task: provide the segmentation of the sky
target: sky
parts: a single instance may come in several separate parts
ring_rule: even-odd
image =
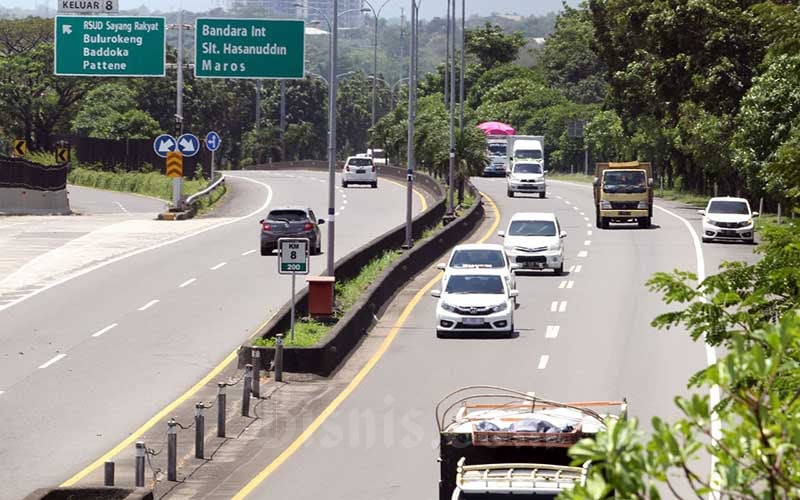
[[[474,14],[483,15],[488,15],[495,12],[500,13],[515,13],[521,15],[541,15],[551,12],[561,10],[562,0],[466,0],[466,6],[467,16]],[[120,9],[133,9],[143,5],[152,10],[174,11],[181,7],[186,10],[193,11],[206,11],[224,4],[224,0],[119,0]],[[447,2],[443,0],[422,0],[420,6],[421,18],[444,17]],[[0,0],[0,6],[8,8],[30,8],[34,5],[49,6],[52,11],[56,9],[57,4],[55,0]],[[401,7],[405,9],[406,16],[408,16],[411,0],[390,0],[382,13],[382,17],[392,18],[399,17]],[[376,0],[372,5],[376,6],[382,4],[382,0]],[[569,0],[569,5],[575,5],[577,1]],[[459,10],[461,2],[457,1]]]

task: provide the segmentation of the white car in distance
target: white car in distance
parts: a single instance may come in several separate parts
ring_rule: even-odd
[[[350,184],[367,184],[376,189],[378,184],[377,174],[377,170],[373,162],[372,158],[365,156],[358,155],[348,157],[343,168],[341,184],[343,188],[347,188]]]
[[[451,271],[461,269],[491,269],[499,271],[507,281],[511,289],[516,289],[516,280],[513,272],[521,266],[517,264],[512,264],[509,260],[502,245],[496,244],[462,244],[454,247],[447,262],[437,264],[437,269],[444,271],[442,282],[442,288],[446,288],[446,282],[450,275]]]
[[[705,243],[715,240],[742,240],[748,243],[754,243],[755,230],[753,218],[758,216],[759,212],[752,212],[748,201],[742,198],[726,197],[717,197],[710,199],[705,210],[697,210],[704,217],[702,222],[703,234],[702,238]]]
[[[553,269],[557,275],[563,274],[564,268],[564,243],[567,233],[561,229],[559,221],[553,213],[517,213],[512,216],[506,231],[499,231],[497,235],[505,239],[504,246],[511,263],[520,265],[522,270],[536,270]]]
[[[514,162],[511,169],[508,173],[507,180],[507,197],[513,197],[518,193],[529,193],[533,194],[538,193],[539,198],[546,198],[546,185],[545,176],[546,172],[540,163],[528,162]]]
[[[518,295],[518,291],[510,288],[507,281],[501,272],[491,269],[458,269],[452,271],[443,290],[432,290],[431,295],[439,299],[436,308],[436,325],[437,337],[442,338],[448,334],[469,333],[501,334],[511,336],[514,331],[514,300]]]

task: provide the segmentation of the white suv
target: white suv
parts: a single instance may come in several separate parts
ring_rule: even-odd
[[[342,187],[345,188],[352,184],[368,184],[373,188],[377,188],[378,182],[376,168],[371,157],[363,156],[352,156],[347,158],[342,173]]]
[[[747,199],[728,197],[717,197],[710,199],[706,209],[697,211],[704,216],[702,221],[703,233],[702,239],[705,243],[716,239],[723,240],[743,240],[749,243],[754,243],[755,232],[753,218],[758,216],[759,212],[752,212]]]
[[[510,288],[502,273],[491,269],[465,269],[452,271],[443,290],[432,290],[431,295],[439,299],[436,309],[437,337],[442,337],[449,333],[496,333],[512,335],[514,331],[514,300],[518,295],[518,291]]]
[[[546,172],[540,163],[528,162],[514,162],[512,169],[508,172],[507,183],[507,193],[508,197],[514,197],[515,193],[538,193],[540,198],[546,198],[546,187],[545,176]]]
[[[564,265],[564,246],[563,241],[567,234],[561,228],[558,220],[553,213],[517,213],[512,216],[506,231],[498,231],[498,236],[505,238],[504,245],[507,254],[512,263],[519,264],[522,269],[553,269],[557,275],[563,274]]]

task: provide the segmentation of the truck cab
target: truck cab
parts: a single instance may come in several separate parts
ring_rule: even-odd
[[[653,188],[652,169],[650,163],[634,161],[621,163],[597,163],[593,182],[596,219],[596,226],[607,230],[612,222],[618,223],[637,222],[640,228],[648,228],[652,225],[653,203]]]

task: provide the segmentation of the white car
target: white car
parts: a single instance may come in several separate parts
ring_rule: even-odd
[[[502,273],[492,269],[464,269],[451,271],[444,290],[432,290],[431,295],[439,299],[436,309],[436,321],[437,337],[441,338],[450,333],[482,333],[511,335],[514,331],[514,300],[518,295],[518,291],[510,288]]]
[[[352,184],[367,184],[376,189],[378,184],[377,174],[377,170],[373,162],[372,158],[365,156],[358,155],[348,157],[343,168],[341,185],[345,188]]]
[[[702,238],[705,243],[716,239],[723,240],[743,240],[749,243],[754,243],[755,232],[753,218],[758,216],[759,212],[752,212],[748,201],[742,198],[726,197],[717,197],[710,199],[705,210],[701,210],[697,212],[704,216],[702,222],[703,234]]]
[[[546,198],[546,185],[545,176],[546,172],[540,163],[528,162],[514,162],[512,167],[507,176],[507,193],[508,197],[514,197],[516,193],[538,193],[540,198]]]
[[[461,269],[494,269],[501,273],[508,282],[511,289],[516,289],[516,282],[514,272],[520,266],[516,264],[511,264],[502,245],[496,244],[462,244],[454,247],[447,262],[438,264],[436,268],[445,272],[442,279],[442,287],[445,288],[451,271]]]
[[[563,241],[567,234],[561,227],[557,218],[553,213],[517,213],[512,216],[506,231],[499,231],[497,235],[505,239],[504,244],[506,253],[513,264],[519,264],[522,269],[553,269],[557,275],[562,274],[564,269],[564,245]]]

